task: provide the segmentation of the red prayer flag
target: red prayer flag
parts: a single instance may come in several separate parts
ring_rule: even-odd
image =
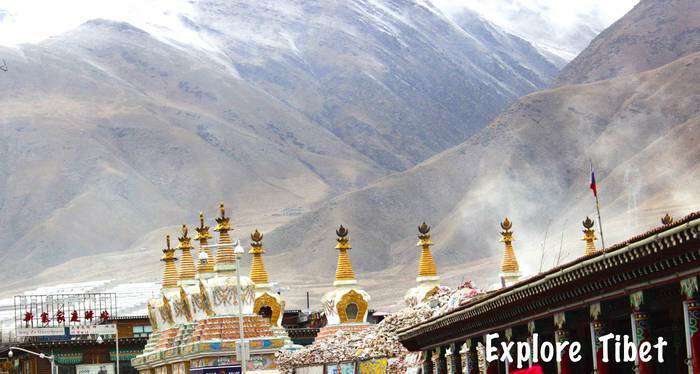
[[[593,192],[595,197],[596,196],[597,198],[597,189],[594,171],[593,169],[592,162],[591,163],[591,177],[590,188]]]

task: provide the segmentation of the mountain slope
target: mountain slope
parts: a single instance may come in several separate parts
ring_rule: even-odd
[[[632,73],[653,69],[673,61],[680,57],[700,50],[700,3],[693,0],[642,0],[625,16],[596,37],[586,49],[565,67],[555,81],[555,85],[586,83]]]
[[[160,234],[183,222],[194,222],[198,210],[212,211],[220,200],[228,202],[235,225],[257,225],[268,230],[336,195],[361,187],[394,170],[401,170],[459,142],[481,128],[511,100],[546,85],[555,70],[524,47],[510,55],[505,33],[498,39],[469,34],[431,6],[420,1],[327,1],[320,3],[259,1],[197,1],[176,18],[180,29],[188,30],[187,39],[155,20],[141,28],[125,22],[95,19],[72,31],[40,43],[0,49],[10,69],[1,75],[0,158],[0,239],[5,245],[0,252],[0,279],[24,281],[38,270],[78,257],[162,246]]]
[[[230,59],[241,76],[292,107],[299,110],[383,167],[393,170],[402,170],[464,140],[487,123],[509,102],[525,93],[531,92],[548,84],[556,69],[530,46],[530,61],[518,66],[521,56],[495,53],[497,49],[512,50],[500,41],[487,36],[467,33],[428,3],[410,0],[388,1],[326,1],[317,5],[300,0],[282,3],[266,0],[252,6],[246,1],[230,2],[201,2],[188,23]],[[432,138],[422,136],[428,128],[436,133]],[[479,18],[474,18],[475,26],[487,23]]]
[[[353,263],[361,273],[399,267],[403,269],[392,282],[410,285],[418,252],[413,246],[416,224],[425,219],[434,226],[434,256],[441,267],[464,264],[500,253],[498,221],[507,216],[514,222],[518,255],[526,272],[538,271],[543,236],[549,223],[551,235],[544,266],[552,266],[557,253],[559,232],[565,227],[565,250],[561,259],[574,257],[583,250],[579,240],[580,220],[595,212],[588,187],[588,157],[596,161],[606,227],[606,243],[618,241],[656,223],[666,209],[678,216],[700,206],[700,200],[692,193],[700,187],[698,160],[700,155],[698,144],[700,54],[693,54],[656,70],[587,85],[569,86],[528,95],[514,104],[488,127],[460,146],[442,153],[404,173],[387,177],[362,190],[343,195],[267,235],[270,248],[292,248],[291,252],[270,260],[278,266],[291,263],[298,269],[321,269],[330,277],[334,266],[333,227],[341,222],[349,227],[353,236]],[[634,213],[626,210],[629,192],[624,173],[635,165],[644,187],[638,192],[639,207]],[[631,215],[636,216],[637,226],[629,227]],[[495,278],[496,268],[483,270]],[[463,274],[470,277],[484,274]]]
[[[476,279],[483,288],[495,281],[501,250],[499,222],[507,215],[514,223],[515,249],[525,275],[576,257],[583,252],[580,222],[588,215],[594,217],[595,209],[589,188],[588,158],[595,160],[608,246],[655,224],[667,210],[677,217],[700,207],[696,192],[700,186],[700,154],[698,126],[700,122],[700,52],[651,71],[590,84],[562,87],[530,94],[514,104],[485,129],[461,145],[440,154],[403,173],[390,175],[363,189],[338,196],[265,235],[266,265],[271,279],[291,288],[285,296],[299,307],[307,290],[314,298],[330,286],[336,263],[334,228],[341,223],[350,228],[352,262],[361,284],[373,295],[373,307],[385,308],[397,305],[403,292],[413,284],[417,270],[416,225],[426,219],[433,227],[434,255],[444,282],[452,285],[465,279]],[[44,282],[72,269],[85,267],[94,278],[105,269],[128,272],[137,280],[158,280],[157,250],[142,252],[135,248],[125,253],[79,258],[38,275],[35,280]],[[253,227],[237,227],[235,232],[242,236]],[[633,210],[628,210],[630,198],[639,201]],[[543,243],[546,231],[549,239]]]

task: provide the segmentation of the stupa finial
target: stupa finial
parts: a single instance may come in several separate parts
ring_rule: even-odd
[[[500,225],[503,230],[501,233],[502,236],[501,241],[505,244],[501,268],[501,277],[504,285],[515,282],[519,279],[520,275],[519,265],[513,249],[512,242],[513,241],[512,222],[506,217]]]
[[[418,276],[419,280],[424,277],[437,277],[437,269],[429,247],[433,245],[431,240],[430,231],[431,227],[424,221],[422,224],[418,226],[419,236],[418,234],[419,242],[416,244],[422,248],[419,260],[419,272]]]
[[[179,274],[179,280],[191,280],[195,279],[196,272],[191,252],[192,247],[191,243],[191,239],[188,234],[188,230],[187,225],[183,224],[181,230],[182,235],[178,238],[179,242],[178,249],[182,250],[182,255],[180,263]]]
[[[234,251],[234,246],[228,232],[231,230],[230,222],[230,218],[226,216],[224,204],[223,201],[220,205],[220,216],[216,219],[217,225],[213,230],[219,233],[219,238],[218,242],[219,246],[216,255],[215,270],[218,272],[228,272],[233,271],[236,258]]]
[[[339,250],[336,274],[336,281],[342,281],[355,280],[355,277],[349,257],[348,250],[351,249],[348,236],[349,230],[342,225],[335,231],[338,237],[336,240],[338,243],[335,248]]]
[[[668,213],[666,213],[664,217],[662,217],[661,221],[663,225],[669,225],[669,224],[673,223],[673,217]]]
[[[175,249],[171,247],[170,235],[166,235],[166,248],[162,250],[164,254],[161,259],[165,264],[162,282],[162,288],[172,288],[177,286],[178,274],[175,262],[177,259],[174,255]]]
[[[253,282],[257,284],[266,284],[269,282],[267,273],[263,261],[262,254],[265,252],[262,244],[263,234],[256,229],[252,234],[251,232],[251,248],[249,252],[253,256],[250,271],[250,277]]]
[[[595,235],[595,230],[593,229],[594,225],[594,221],[590,217],[586,217],[586,218],[582,223],[584,227],[583,234],[584,232],[584,237],[581,239],[586,242],[585,246],[584,255],[589,255],[596,252],[595,241],[597,239]]]
[[[208,245],[208,239],[213,238],[209,232],[209,226],[205,225],[204,215],[201,211],[199,214],[200,225],[194,229],[197,233],[194,239],[198,241],[200,246],[200,254],[198,258],[204,259],[197,263],[197,274],[213,273],[214,269],[214,259],[212,256],[211,249],[207,247]]]

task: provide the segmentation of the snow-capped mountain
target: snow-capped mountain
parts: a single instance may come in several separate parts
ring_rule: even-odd
[[[574,3],[556,0],[433,0],[436,5],[446,13],[459,20],[466,8],[473,11],[501,28],[530,42],[554,62],[561,65],[571,60],[588,45],[590,41],[604,29],[622,16],[636,4],[638,0],[601,1],[597,0],[578,0]]]
[[[86,277],[101,278],[105,270],[94,265],[75,266],[73,260],[112,253],[127,264],[143,260],[123,253],[159,253],[164,235],[180,224],[194,222],[200,209],[210,218],[219,201],[226,201],[241,238],[253,227],[268,230],[337,195],[361,187],[396,170],[404,170],[475,134],[512,100],[547,85],[558,70],[527,43],[474,16],[468,23],[457,24],[428,2],[417,0],[232,1],[205,0],[148,3],[148,9],[136,1],[44,4],[38,19],[49,29],[79,24],[62,34],[46,38],[31,33],[45,28],[25,23],[29,10],[21,1],[13,8],[1,5],[11,16],[0,24],[1,36],[8,30],[24,30],[37,40],[0,49],[9,70],[0,74],[2,116],[0,120],[0,232],[0,276],[14,287],[25,288],[30,279],[62,279],[62,274],[40,271],[61,264]],[[133,272],[124,277],[142,278]]]

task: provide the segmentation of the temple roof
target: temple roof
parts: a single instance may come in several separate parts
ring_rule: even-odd
[[[434,317],[400,332],[402,342],[412,351],[431,346],[444,339],[457,339],[476,334],[489,327],[502,326],[537,313],[546,312],[552,308],[579,301],[585,297],[592,297],[632,282],[644,281],[663,269],[670,273],[680,272],[697,265],[700,260],[700,212],[695,212],[677,221],[658,227],[602,250],[581,257],[511,285],[476,298],[448,313]]]

